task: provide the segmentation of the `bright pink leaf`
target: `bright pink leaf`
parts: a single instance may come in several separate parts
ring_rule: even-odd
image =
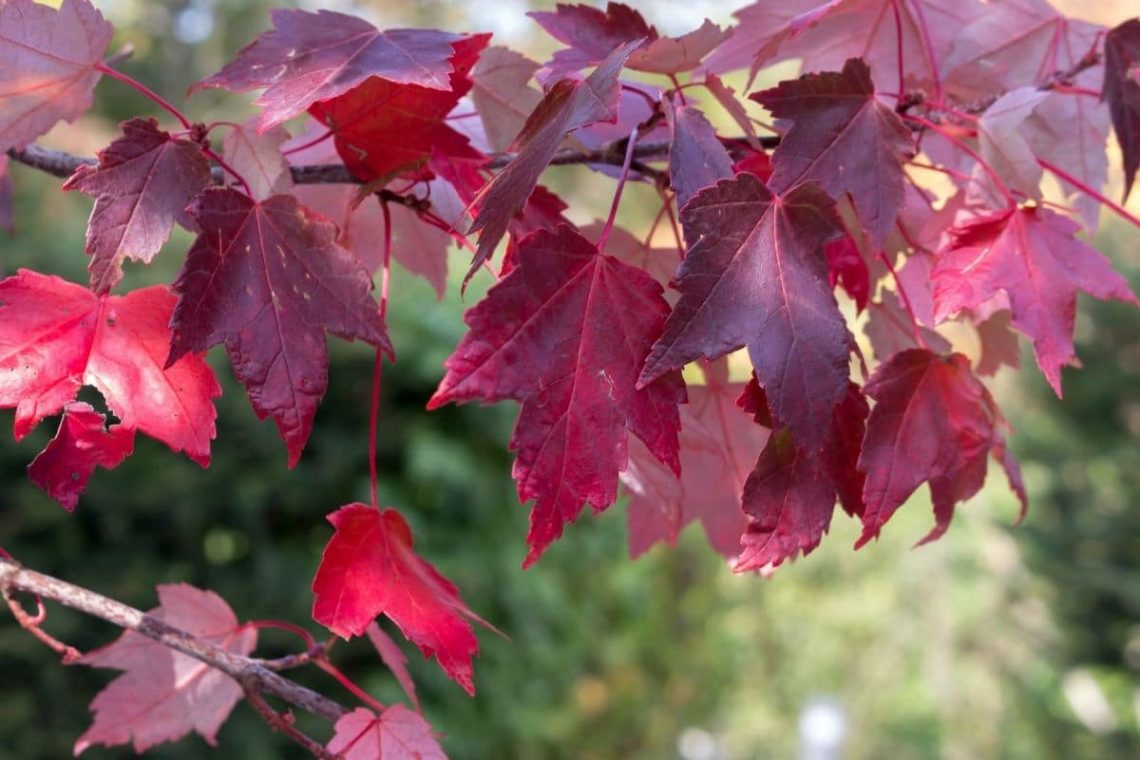
[[[676,105],[671,102],[665,109],[670,129],[670,146],[669,161],[670,183],[675,193],[678,208],[683,208],[692,196],[702,189],[714,184],[719,180],[733,177],[733,164],[731,158],[717,137],[716,132],[700,110],[693,106]]]
[[[443,671],[473,696],[472,657],[478,652],[478,642],[467,619],[479,620],[464,604],[456,587],[413,551],[412,534],[404,518],[395,509],[377,510],[358,502],[343,507],[327,516],[336,530],[325,549],[313,583],[314,599],[313,618],[343,638],[364,634],[371,622],[380,614],[387,615],[427,658],[434,655]]]
[[[523,566],[530,566],[578,515],[586,501],[599,513],[615,501],[619,473],[627,467],[627,435],[636,434],[661,461],[678,471],[678,405],[685,397],[679,372],[661,372],[657,382],[636,390],[636,376],[669,311],[660,286],[646,273],[599,252],[595,246],[571,228],[564,225],[554,232],[540,231],[525,238],[519,246],[516,268],[464,317],[471,330],[445,364],[448,371],[428,406],[432,409],[449,402],[516,400],[523,402],[510,447],[519,453],[513,469],[521,502],[536,498],[528,539],[531,549]]]
[[[86,654],[80,662],[95,667],[108,667],[126,671],[95,697],[90,706],[95,715],[94,723],[75,743],[76,756],[93,745],[116,746],[130,742],[138,754],[160,743],[177,740],[194,730],[212,747],[219,729],[243,694],[238,683],[216,669],[129,630],[110,645]],[[239,623],[230,607],[217,594],[184,584],[158,585],[160,605],[147,614],[200,640],[237,655],[247,656],[256,648],[257,629]]]
[[[680,449],[681,473],[679,477],[636,441],[630,444],[630,467],[621,475],[622,483],[630,494],[628,520],[629,548],[632,558],[641,555],[659,541],[674,544],[681,530],[695,520],[700,520],[713,549],[730,559],[740,552],[740,538],[747,522],[740,506],[741,493],[753,463],[768,437],[768,429],[758,424],[737,406],[736,399],[744,392],[744,384],[729,382],[726,359],[702,365],[707,384],[688,386],[689,403],[680,407]]]
[[[358,708],[338,719],[334,728],[335,734],[326,747],[328,752],[345,760],[446,760],[446,756],[430,726],[423,717],[400,704],[388,706],[379,716],[365,708]]]
[[[986,457],[992,453],[1006,469],[1012,482],[1021,483],[1015,461],[1004,445],[1004,420],[988,391],[971,372],[968,359],[959,353],[945,358],[924,349],[912,349],[898,353],[879,366],[863,390],[877,402],[870,415],[858,466],[866,474],[864,528],[856,549],[878,535],[883,525],[922,483],[929,482],[937,525],[922,542],[936,539],[948,528],[956,503],[970,498],[981,488],[986,475]],[[1018,494],[1025,508],[1023,489]]]
[[[171,335],[169,325],[175,299],[167,287],[158,286],[135,290],[125,296],[97,296],[88,289],[57,278],[24,270],[0,282],[0,408],[16,407],[15,438],[24,438],[44,417],[58,413],[73,399],[83,384],[97,388],[123,428],[140,430],[204,466],[208,465],[216,412],[210,400],[221,393],[213,372],[200,356],[190,355],[164,368]]]
[[[114,469],[133,452],[135,430],[118,424],[108,428],[104,415],[96,411],[88,404],[75,402],[66,405],[57,434],[28,467],[29,478],[49,495],[71,512],[75,507],[97,465],[107,469]]]
[[[472,83],[471,98],[481,118],[492,150],[505,152],[515,140],[530,114],[542,99],[542,93],[528,85],[540,65],[520,54],[502,47],[489,47],[483,52],[471,73]]]
[[[1104,45],[1105,69],[1101,98],[1108,103],[1114,129],[1122,149],[1125,180],[1123,197],[1127,200],[1140,164],[1140,80],[1133,73],[1140,65],[1140,17],[1125,22],[1108,32]]]
[[[328,358],[325,331],[349,340],[358,338],[394,356],[376,303],[370,295],[371,278],[359,260],[335,243],[336,227],[299,205],[293,196],[279,195],[258,203],[234,189],[206,189],[189,208],[201,231],[173,288],[181,295],[170,324],[173,332],[168,362],[224,342],[237,378],[242,382],[260,419],[272,416],[289,451],[289,467],[295,466],[311,431],[316,408],[327,387]]]
[[[570,47],[555,52],[553,58],[544,66],[543,81],[556,80],[602,61],[616,49],[634,43],[641,44],[658,38],[657,30],[647,23],[638,11],[622,3],[608,2],[605,10],[582,4],[576,5],[557,3],[555,12],[535,11],[527,14],[552,36]]]
[[[790,427],[799,445],[811,450],[822,446],[834,407],[847,389],[848,359],[853,343],[829,283],[823,244],[842,230],[833,202],[816,184],[800,185],[784,196],[774,195],[754,174],[744,173],[699,192],[680,213],[689,248],[676,280],[681,295],[638,380],[643,385],[700,357],[716,358],[746,345],[778,425]]]
[[[185,210],[190,201],[211,182],[209,164],[199,145],[191,140],[176,138],[159,129],[155,119],[134,118],[119,125],[124,135],[99,152],[99,165],[81,165],[63,186],[63,190],[78,190],[97,199],[88,223],[86,251],[93,257],[89,265],[91,286],[97,293],[109,291],[122,277],[122,260],[129,258],[149,263],[166,242],[176,221],[188,223]]]
[[[452,44],[455,52],[451,60],[450,89],[444,90],[372,77],[343,95],[313,104],[309,112],[334,132],[337,151],[354,175],[366,181],[382,180],[400,172],[405,172],[416,178],[434,152],[454,160],[482,164],[484,155],[471,146],[467,137],[449,126],[445,119],[459,101],[471,88],[469,73],[491,35],[484,34],[457,39]]]
[[[73,121],[91,107],[93,90],[101,75],[95,68],[101,61],[114,29],[87,0],[63,0],[58,9],[29,0],[7,0],[0,3],[0,155],[12,148],[21,148],[48,131],[60,120]]]
[[[483,189],[478,199],[479,210],[469,232],[480,232],[477,251],[468,278],[491,257],[498,243],[506,232],[511,219],[522,209],[547,165],[568,133],[594,122],[616,119],[619,88],[618,75],[634,44],[615,49],[585,80],[563,79],[554,85],[531,114],[516,140],[517,156],[500,171]]]
[[[265,131],[304,112],[315,103],[345,94],[371,77],[379,77],[392,82],[442,90],[450,90],[452,44],[459,36],[435,30],[399,29],[381,31],[362,19],[333,11],[321,10],[316,13],[290,9],[274,9],[270,12],[275,29],[261,35],[220,71],[196,84],[193,89],[220,87],[232,91],[266,88],[256,102],[261,108],[260,130]]]
[[[407,659],[397,643],[374,621],[366,627],[366,634],[375,647],[385,666],[390,670],[417,710],[421,710],[420,704],[416,692],[415,684],[407,667]]]
[[[882,247],[904,200],[904,175],[901,164],[914,150],[914,138],[894,111],[876,99],[869,68],[860,59],[847,60],[841,73],[832,72],[806,75],[797,80],[782,82],[776,87],[749,96],[765,106],[775,118],[792,120],[793,126],[782,138],[772,157],[774,169],[770,184],[775,191],[782,192],[801,182],[815,180],[836,200],[843,192],[850,193],[859,218],[875,246]]]
[[[949,231],[950,240],[939,254],[932,274],[937,321],[964,309],[977,309],[1001,293],[1008,297],[1013,325],[1032,340],[1037,362],[1056,393],[1061,395],[1061,367],[1077,364],[1072,341],[1078,289],[1101,299],[1116,299],[1140,305],[1124,279],[1112,269],[1107,258],[1074,237],[1079,226],[1067,218],[1044,208],[1024,207],[961,223]]]

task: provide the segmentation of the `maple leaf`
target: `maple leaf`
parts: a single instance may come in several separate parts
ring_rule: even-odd
[[[881,89],[897,91],[904,77],[907,85],[928,86],[939,82],[942,62],[960,39],[962,27],[990,12],[990,7],[974,0],[928,0],[900,3],[890,0],[795,0],[776,4],[762,0],[733,13],[740,20],[731,37],[710,56],[704,68],[716,74],[750,65],[753,76],[764,65],[776,60],[803,59],[802,71],[838,70],[848,58],[863,58]]]
[[[991,170],[998,175],[1008,188],[1033,198],[1040,198],[1039,185],[1042,171],[1036,156],[1019,129],[1032,112],[1050,94],[1035,87],[1020,87],[1004,94],[992,103],[977,120],[979,153]],[[977,170],[975,175],[980,183],[992,182],[988,172]]]
[[[652,39],[641,48],[633,52],[627,62],[627,66],[634,70],[666,75],[671,75],[695,69],[700,65],[701,60],[730,36],[730,32],[705,19],[700,27],[679,37],[663,37]]]
[[[1140,82],[1133,73],[1140,65],[1140,19],[1131,19],[1109,31],[1105,37],[1104,48],[1105,69],[1102,90],[1102,100],[1108,103],[1113,126],[1122,150],[1125,176],[1123,199],[1127,199],[1140,166]]]
[[[611,228],[609,236],[606,241],[606,253],[647,272],[663,287],[667,286],[675,274],[681,259],[681,251],[675,247],[658,247],[649,245],[624,228],[616,225]],[[597,221],[579,229],[586,238],[597,243],[605,226],[604,222]],[[668,302],[677,296],[675,291],[666,290],[664,296]]]
[[[252,120],[244,124],[231,126],[223,141],[223,156],[228,164],[245,179],[255,200],[264,200],[273,195],[292,192],[294,186],[287,157],[283,154],[282,146],[291,138],[284,128],[276,127],[261,133],[257,133],[255,124]]]
[[[327,752],[347,760],[446,760],[446,756],[430,726],[423,717],[401,705],[397,704],[385,708],[380,716],[365,708],[358,708],[338,719],[334,727],[335,734],[326,747]]]
[[[472,88],[469,73],[490,38],[489,33],[457,39],[452,44],[455,53],[451,59],[450,89],[444,90],[372,77],[343,95],[313,104],[309,112],[334,132],[337,151],[354,175],[366,181],[384,179],[400,171],[416,173],[434,153],[447,156],[450,160],[483,163],[485,156],[469,144],[468,138],[448,125],[445,119],[459,101]]]
[[[131,631],[126,631],[112,644],[84,655],[79,662],[95,667],[117,668],[125,671],[95,697],[90,706],[95,715],[94,723],[77,741],[74,749],[76,756],[95,744],[114,746],[131,742],[137,754],[163,742],[178,740],[193,730],[213,747],[216,734],[243,693],[238,683],[223,673],[198,660]],[[239,623],[230,607],[214,592],[201,590],[187,584],[157,585],[160,605],[147,614],[202,641],[238,655],[246,656],[256,648],[257,628]]]
[[[795,123],[782,138],[772,157],[774,171],[769,183],[775,191],[782,192],[801,182],[815,180],[835,199],[845,192],[851,195],[859,218],[877,249],[882,247],[903,203],[904,185],[903,160],[914,151],[914,142],[910,132],[895,113],[876,99],[869,68],[860,59],[849,59],[841,71],[806,75],[797,80],[781,82],[777,87],[752,94],[750,98],[762,104],[778,119],[789,119]]]
[[[1016,368],[1020,367],[1020,350],[1017,336],[1010,328],[1010,315],[1008,311],[1002,310],[975,324],[981,348],[981,352],[975,367],[976,372],[981,375],[994,375],[1002,365]]]
[[[662,371],[656,382],[635,390],[637,374],[669,311],[660,287],[648,274],[605,254],[568,225],[551,232],[537,231],[519,243],[516,268],[464,316],[470,330],[445,365],[448,372],[427,406],[430,410],[449,402],[516,400],[523,402],[510,446],[518,453],[513,470],[521,502],[536,499],[527,540],[531,548],[523,567],[530,566],[578,515],[586,501],[599,513],[615,501],[619,472],[628,465],[627,434],[636,434],[662,462],[678,471],[678,404],[686,397],[679,372]]]
[[[1057,395],[1061,396],[1061,367],[1077,364],[1072,339],[1076,307],[1076,294],[1079,289],[1100,299],[1116,299],[1140,305],[1124,279],[1112,269],[1107,259],[1089,246],[1073,237],[1079,226],[1067,218],[1044,208],[1026,207],[963,222],[949,231],[950,240],[939,253],[931,277],[934,285],[935,317],[939,322],[962,309],[976,309],[1002,293],[1008,298],[1014,326],[1032,340],[1037,363]]]
[[[84,402],[66,404],[57,434],[28,467],[29,478],[49,495],[71,512],[75,507],[97,465],[112,470],[133,452],[135,430],[121,425],[106,426],[106,418]]]
[[[820,452],[799,447],[786,428],[775,430],[768,439],[744,485],[741,501],[748,523],[740,542],[740,555],[734,567],[735,572],[775,567],[801,553],[806,555],[816,548],[829,527],[837,497],[848,514],[861,515],[865,508],[862,496],[864,478],[857,465],[869,407],[859,387],[850,382],[827,427],[828,442]]]
[[[91,107],[93,90],[102,75],[97,70],[113,32],[112,27],[87,0],[64,0],[57,9],[29,0],[7,0],[0,4],[0,154],[13,148],[20,149],[49,130],[60,120],[73,121]]]
[[[657,39],[658,33],[637,10],[621,3],[608,2],[605,10],[582,4],[576,5],[557,3],[555,11],[532,11],[527,14],[552,36],[570,47],[555,52],[551,60],[545,65],[543,79],[556,80],[602,61],[616,49],[634,42],[638,47],[644,42]]]
[[[664,465],[638,440],[631,441],[629,468],[621,474],[621,482],[630,495],[628,518],[629,549],[631,557],[637,558],[660,540],[674,545],[681,530],[696,519],[701,521],[712,548],[725,557],[734,558],[740,551],[740,538],[747,523],[740,504],[741,493],[753,462],[767,439],[769,431],[738,408],[737,398],[744,394],[745,384],[729,382],[727,359],[720,359],[714,362],[701,364],[706,384],[687,386],[688,403],[680,407],[680,476]]]
[[[222,393],[212,371],[200,356],[190,355],[164,368],[170,337],[169,322],[176,298],[164,285],[135,290],[125,296],[98,296],[82,286],[27,270],[0,282],[0,408],[16,408],[14,432],[17,441],[29,433],[43,418],[61,411],[85,384],[97,389],[124,429],[138,429],[205,467],[209,462],[216,412],[210,400]]]
[[[522,209],[547,165],[568,133],[598,121],[616,119],[619,88],[618,76],[625,60],[637,43],[630,43],[612,51],[585,80],[563,79],[553,85],[530,115],[515,142],[518,153],[481,191],[478,198],[479,210],[469,232],[480,232],[478,247],[467,280],[491,257],[498,243],[506,232],[512,218]]]
[[[708,121],[700,110],[692,106],[672,104],[665,109],[671,136],[669,159],[670,183],[675,193],[678,208],[682,208],[696,192],[723,179],[733,177],[733,162]]]
[[[343,638],[365,633],[370,623],[380,614],[388,616],[408,639],[418,646],[425,657],[434,656],[442,669],[470,695],[474,694],[472,658],[478,651],[478,642],[467,618],[482,622],[463,602],[456,587],[414,551],[411,531],[403,517],[395,509],[377,510],[359,502],[344,506],[327,516],[336,531],[325,548],[313,584],[314,595],[313,619]]]
[[[867,306],[871,291],[870,275],[867,265],[855,241],[849,235],[830,242],[825,245],[825,252],[827,257],[830,283],[833,288],[839,284],[856,305],[856,314],[861,313]]]
[[[211,188],[199,194],[189,210],[201,230],[173,287],[180,295],[171,322],[172,335],[168,365],[190,352],[199,352],[224,341],[237,378],[243,383],[260,420],[272,416],[287,447],[289,468],[296,464],[311,431],[316,408],[327,387],[328,358],[325,331],[349,340],[358,338],[395,357],[376,303],[370,295],[371,278],[358,259],[335,243],[336,227],[302,207],[293,196],[279,195],[260,202],[229,188]]]
[[[680,212],[689,248],[674,284],[682,292],[638,379],[641,386],[700,357],[716,358],[746,345],[778,426],[789,426],[798,443],[810,450],[822,445],[834,408],[844,393],[848,382],[848,359],[853,343],[829,283],[827,261],[821,247],[842,229],[832,201],[816,184],[801,184],[783,196],[774,195],[754,174],[742,173],[699,192]]]
[[[460,36],[435,30],[409,29],[380,30],[362,19],[329,10],[321,10],[315,13],[289,9],[274,9],[270,11],[274,29],[261,35],[218,72],[197,83],[191,90],[220,87],[232,91],[267,88],[255,103],[263,109],[259,118],[259,130],[265,131],[304,112],[315,103],[343,95],[372,77],[439,90],[450,90],[452,43]]]
[[[63,190],[78,190],[97,199],[87,226],[86,252],[93,257],[89,265],[91,287],[98,293],[106,292],[122,279],[122,259],[129,258],[149,263],[167,241],[176,220],[189,224],[184,212],[193,197],[211,183],[209,164],[199,145],[191,140],[175,138],[159,128],[156,120],[135,118],[121,123],[122,136],[100,152],[98,166],[81,165],[63,186]]]
[[[918,348],[919,344],[916,338],[914,324],[894,291],[882,290],[878,301],[869,301],[868,306],[868,319],[864,326],[864,332],[870,341],[873,353],[876,359],[882,362],[898,352],[911,348]],[[941,353],[950,352],[951,344],[937,332],[919,325],[918,330],[926,347]]]
[[[417,710],[421,710],[414,682],[407,668],[407,660],[399,645],[374,621],[367,626],[365,632],[369,639],[373,643],[385,666],[390,670]]]
[[[483,123],[492,151],[506,151],[520,132],[528,117],[542,98],[542,94],[528,85],[540,65],[522,55],[503,47],[494,46],[485,50],[471,72],[472,86],[471,97]]]
[[[922,483],[929,482],[936,525],[920,543],[936,540],[948,528],[956,503],[972,497],[984,485],[987,455],[992,453],[1005,469],[1012,483],[1021,484],[1016,462],[1004,445],[1004,420],[988,391],[970,371],[968,358],[958,353],[945,358],[924,349],[910,349],[896,354],[878,367],[863,391],[877,402],[869,417],[858,468],[866,473],[864,527],[856,549],[878,535],[883,525]],[[1024,511],[1026,504],[1024,487],[1014,486]]]

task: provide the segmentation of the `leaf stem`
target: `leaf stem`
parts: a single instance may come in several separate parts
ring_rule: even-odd
[[[1037,161],[1040,166],[1076,188],[1109,208],[1134,226],[1140,228],[1140,219],[1128,211],[1122,206],[1112,201],[1101,193],[1069,173],[1045,160],[1038,158]]]
[[[192,129],[192,124],[189,120],[179,109],[145,85],[130,76],[111,67],[104,62],[100,62],[94,66],[95,70],[107,75],[133,88],[173,115],[182,125],[187,130]]]
[[[334,131],[330,129],[323,134],[301,145],[293,147],[282,152],[282,156],[289,156],[315,146],[325,141],[334,136]]]
[[[631,168],[638,132],[638,128],[634,128],[629,136],[624,159],[617,186],[608,217],[597,243],[599,251],[603,250],[613,228],[623,191]]]
[[[318,667],[330,675],[362,702],[379,713],[386,709],[383,704],[359,687],[338,668],[326,659],[320,658],[313,661]]]
[[[976,161],[980,167],[987,173],[994,182],[995,186],[1005,199],[1010,207],[1016,206],[1016,202],[1011,192],[992,167],[975,151],[960,139],[939,125],[925,118],[908,114],[902,114],[902,118],[912,121],[939,134]]]

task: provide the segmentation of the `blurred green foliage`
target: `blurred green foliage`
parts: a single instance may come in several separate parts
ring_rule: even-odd
[[[924,495],[901,511],[880,542],[854,554],[857,526],[841,516],[818,551],[767,579],[735,576],[706,548],[698,530],[685,533],[677,550],[658,548],[636,563],[627,560],[621,504],[600,517],[584,516],[532,571],[520,572],[527,511],[516,500],[506,446],[514,416],[512,406],[423,409],[462,330],[461,313],[480,293],[437,303],[426,285],[396,272],[390,325],[400,362],[385,370],[379,446],[382,502],[398,507],[412,525],[419,551],[459,585],[470,606],[511,638],[481,631],[474,700],[407,648],[426,712],[454,758],[665,757],[796,757],[801,748],[798,720],[805,705],[822,698],[840,706],[847,719],[846,757],[1051,758],[1140,756],[1140,510],[1140,322],[1127,307],[1084,303],[1078,350],[1088,369],[1067,373],[1065,402],[1054,399],[1032,366],[1020,373],[1024,386],[1003,385],[1034,504],[1024,526],[1010,530],[1016,507],[996,476],[983,494],[962,509],[945,539],[915,552],[908,548],[931,524]],[[219,592],[242,619],[309,620],[309,584],[331,529],[322,517],[344,503],[367,499],[366,434],[372,355],[365,347],[332,341],[331,386],[303,461],[291,472],[272,425],[258,423],[218,351],[212,357],[224,385],[213,465],[206,471],[142,436],[135,455],[114,472],[98,471],[75,514],[67,514],[26,481],[25,467],[50,436],[50,422],[18,445],[5,434],[0,451],[0,545],[31,566],[147,609],[155,603],[154,584],[184,581]],[[40,643],[0,616],[0,758],[64,758],[89,721],[86,705],[114,673],[62,667]],[[175,94],[230,56],[266,24],[265,3],[216,2],[214,30],[200,45],[181,44],[170,37],[171,24],[194,2],[120,3],[120,42],[133,42],[137,54],[123,67],[166,94]],[[58,192],[58,181],[17,167],[19,236],[0,243],[0,267],[31,266],[82,281],[85,198]],[[220,733],[216,757],[305,757],[241,704]],[[154,110],[129,90],[106,83],[98,91],[97,112],[66,139],[86,130],[94,147],[111,138],[115,120]],[[334,661],[386,703],[403,697],[365,641],[337,644]],[[54,606],[47,629],[83,650],[107,642],[118,632]],[[153,267],[131,266],[127,287],[170,280],[190,238],[180,233]],[[585,169],[562,169],[553,180],[561,192],[605,209],[611,184],[589,185]],[[198,118],[241,118],[233,109],[246,100],[207,92],[191,103]],[[153,749],[152,756],[177,759],[212,756],[198,737]],[[651,194],[632,189],[622,212],[634,227],[655,213]],[[322,673],[301,671],[295,677],[348,705],[352,697]],[[271,657],[296,651],[288,634],[263,630],[258,653]],[[396,3],[413,20],[448,4]],[[325,738],[329,726],[298,714],[299,727]],[[130,749],[93,748],[87,758],[131,757]],[[1136,231],[1110,225],[1102,241],[1135,238]]]

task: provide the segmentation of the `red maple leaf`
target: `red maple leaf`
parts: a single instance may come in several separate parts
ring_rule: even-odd
[[[674,545],[681,530],[695,520],[700,520],[711,545],[719,553],[730,558],[738,555],[746,520],[741,508],[741,494],[753,463],[768,437],[769,430],[740,409],[737,400],[745,392],[745,384],[729,382],[727,360],[722,359],[701,365],[706,381],[704,385],[690,384],[687,389],[689,403],[680,407],[680,476],[665,466],[638,441],[631,442],[629,467],[621,476],[622,483],[630,494],[628,521],[630,555],[636,558],[660,540]]]
[[[856,467],[869,410],[867,402],[858,386],[849,382],[845,395],[835,409],[827,434],[827,443],[821,451],[812,451],[799,446],[785,428],[773,431],[745,483],[741,499],[748,523],[741,540],[740,555],[733,569],[738,572],[777,566],[801,553],[806,555],[816,548],[829,527],[837,497],[848,515],[861,515],[865,509],[863,500],[864,476]]]
[[[450,90],[452,43],[460,36],[435,30],[401,29],[381,31],[362,19],[333,11],[321,10],[316,13],[289,9],[272,9],[270,13],[275,28],[261,35],[221,70],[196,84],[192,89],[219,87],[234,91],[267,88],[256,102],[261,108],[260,129],[264,131],[304,112],[316,102],[331,99],[350,91],[371,77],[380,77],[389,81],[442,90]]]
[[[430,726],[422,716],[397,703],[384,709],[380,716],[365,708],[358,708],[338,719],[334,727],[335,735],[325,748],[328,752],[345,760],[446,760],[446,756]]]
[[[579,514],[585,501],[600,513],[616,499],[618,473],[628,465],[627,434],[636,434],[661,461],[678,471],[678,405],[684,398],[684,387],[678,372],[661,372],[658,381],[635,390],[637,374],[669,311],[660,287],[647,273],[600,253],[594,245],[568,225],[553,232],[539,231],[523,239],[519,245],[516,268],[496,285],[464,318],[471,329],[446,363],[448,372],[428,405],[429,410],[450,402],[516,400],[523,402],[510,447],[519,453],[513,469],[521,502],[536,498],[528,539],[531,548],[523,567],[531,565]]]
[[[471,89],[472,83],[468,75],[490,38],[489,33],[457,39],[453,42],[454,54],[451,60],[450,89],[444,90],[372,77],[343,95],[315,103],[308,111],[334,132],[337,151],[354,175],[366,181],[382,179],[400,171],[420,177],[419,170],[434,153],[452,160],[482,163],[486,157],[469,144],[468,138],[448,125],[445,119],[462,97]]]
[[[825,245],[825,252],[827,257],[829,273],[829,281],[833,288],[839,284],[856,305],[856,314],[861,313],[867,306],[871,291],[870,275],[866,262],[853,238],[848,235],[837,240],[833,240]]]
[[[671,186],[675,193],[678,208],[682,208],[698,191],[717,182],[733,176],[733,161],[718,139],[715,131],[702,112],[694,106],[676,105],[671,102],[666,110],[670,133],[669,169]]]
[[[124,135],[99,152],[98,166],[82,165],[63,186],[63,190],[78,190],[97,199],[88,222],[86,250],[92,257],[89,267],[91,286],[97,293],[106,292],[122,279],[122,260],[129,258],[149,263],[166,242],[176,221],[186,222],[185,209],[195,195],[211,183],[210,168],[199,144],[186,139],[176,138],[159,129],[157,120],[134,118],[119,125]]]
[[[478,642],[467,618],[482,622],[463,602],[456,587],[414,551],[411,531],[403,517],[395,509],[379,510],[357,502],[343,507],[327,516],[336,530],[325,549],[313,583],[314,594],[313,619],[344,638],[364,634],[377,615],[386,614],[408,639],[418,646],[425,657],[435,656],[441,668],[469,694],[473,695],[472,658],[478,651]]]
[[[95,68],[100,63],[113,32],[112,27],[87,0],[64,0],[58,9],[29,0],[8,0],[0,4],[0,154],[12,148],[21,148],[48,131],[61,119],[71,121],[84,113],[92,103],[92,92],[101,75]]]
[[[585,80],[562,79],[553,86],[531,114],[515,142],[518,153],[480,192],[478,199],[479,210],[469,232],[480,232],[478,247],[467,280],[490,258],[513,218],[524,206],[535,187],[541,174],[568,133],[594,122],[616,119],[619,88],[618,75],[635,42],[613,50]]]
[[[87,404],[76,402],[66,404],[57,434],[37,456],[29,466],[28,473],[31,480],[69,511],[74,509],[97,465],[112,470],[133,452],[135,430],[118,424],[107,427],[105,416]]]
[[[198,660],[131,631],[126,631],[112,644],[84,655],[80,662],[95,667],[117,668],[125,671],[95,697],[90,706],[95,715],[94,723],[77,741],[74,749],[76,756],[95,744],[110,746],[132,743],[137,754],[163,742],[178,740],[193,730],[213,747],[217,733],[242,695],[241,686],[227,675]],[[256,647],[257,629],[239,623],[228,604],[216,594],[185,584],[157,585],[160,605],[147,614],[208,644],[238,655],[246,656]]]
[[[742,173],[699,192],[680,212],[689,249],[675,282],[682,294],[642,371],[639,383],[645,384],[700,357],[713,359],[746,345],[778,426],[788,426],[800,445],[812,450],[823,445],[836,403],[842,398],[848,383],[848,359],[853,343],[829,283],[823,243],[842,229],[831,199],[815,184],[800,185],[782,197],[773,194],[754,174]]]
[[[869,417],[858,468],[866,474],[864,528],[856,549],[875,537],[891,516],[922,483],[929,482],[936,523],[934,528],[920,543],[938,539],[950,524],[956,503],[974,496],[984,483],[987,457],[992,453],[1005,469],[1025,510],[1026,500],[1015,460],[1004,445],[1005,422],[990,394],[971,372],[968,359],[959,353],[944,358],[925,349],[912,349],[900,352],[879,366],[863,390],[877,402]]]
[[[293,196],[277,195],[259,203],[232,189],[212,188],[200,194],[189,209],[201,232],[189,252],[174,288],[181,296],[174,311],[168,364],[191,352],[199,352],[224,341],[235,373],[245,386],[259,419],[272,416],[289,451],[289,467],[296,465],[310,433],[317,406],[327,387],[328,358],[325,331],[349,340],[359,338],[394,356],[378,307],[370,295],[371,278],[358,259],[335,243],[336,228],[300,205]]]
[[[765,106],[775,118],[792,120],[793,126],[782,138],[772,157],[774,172],[769,183],[775,191],[782,192],[801,182],[815,180],[836,200],[845,192],[851,195],[859,218],[877,249],[882,247],[903,202],[904,176],[901,163],[914,149],[914,142],[910,132],[893,110],[876,100],[869,67],[858,58],[846,61],[842,71],[806,75],[797,80],[781,82],[777,87],[756,93],[749,97]]]
[[[1140,81],[1135,72],[1140,69],[1140,19],[1130,19],[1108,32],[1104,45],[1105,71],[1101,98],[1108,103],[1114,129],[1122,149],[1125,178],[1123,198],[1127,200],[1140,164]]]
[[[170,337],[169,323],[175,299],[167,287],[156,286],[133,291],[125,296],[97,296],[88,289],[51,276],[23,270],[0,282],[0,408],[16,408],[14,435],[19,441],[45,417],[57,413],[74,399],[81,386],[90,385],[99,390],[111,411],[121,420],[121,429],[140,430],[205,467],[209,462],[216,412],[210,400],[221,392],[211,368],[198,356],[190,355],[164,368]]]
[[[1080,227],[1068,218],[1044,208],[1023,207],[963,222],[949,231],[950,240],[938,255],[932,275],[937,321],[964,309],[977,309],[1001,294],[1008,298],[1013,325],[1032,340],[1037,363],[1057,394],[1061,396],[1061,367],[1077,364],[1072,339],[1078,289],[1101,299],[1116,299],[1140,305],[1124,279],[1112,269],[1108,259],[1073,236]]]
[[[556,52],[544,68],[543,80],[549,79],[556,80],[602,61],[617,48],[632,43],[641,44],[658,38],[658,33],[637,10],[621,3],[609,2],[605,10],[582,4],[576,5],[558,3],[554,12],[534,11],[527,14],[552,36],[570,47]]]

